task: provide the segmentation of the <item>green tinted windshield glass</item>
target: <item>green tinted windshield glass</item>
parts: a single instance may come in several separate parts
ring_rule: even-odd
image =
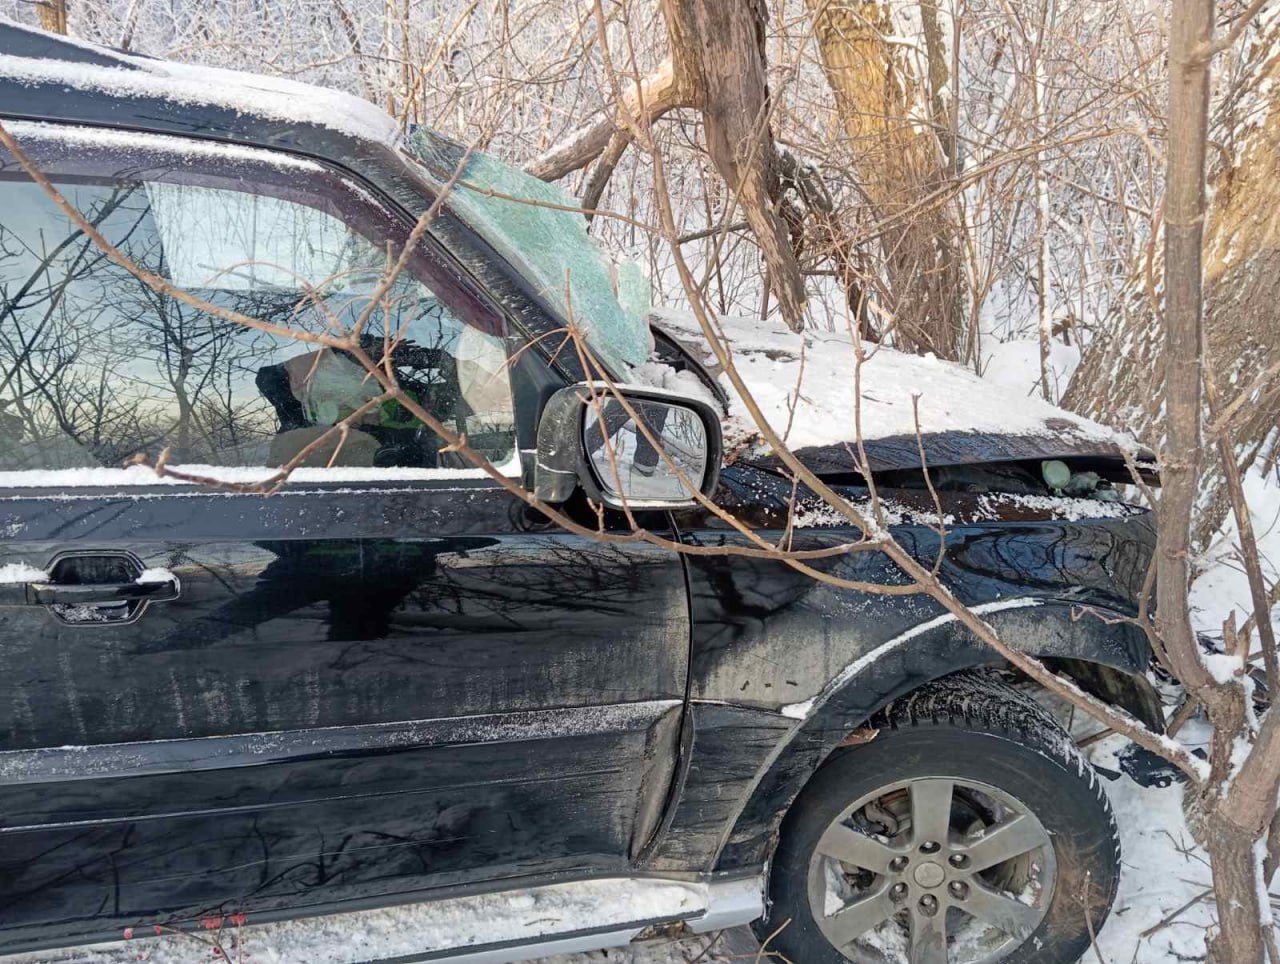
[[[593,352],[616,374],[624,377],[627,366],[641,365],[650,352],[650,336],[639,298],[635,297],[637,269],[623,266],[622,277],[587,231],[583,214],[547,205],[577,207],[576,200],[555,185],[549,184],[478,151],[467,157],[463,148],[420,128],[409,137],[409,150],[427,167],[436,183],[446,183],[465,157],[465,171],[447,200],[451,208],[536,287],[550,304],[580,325]]]

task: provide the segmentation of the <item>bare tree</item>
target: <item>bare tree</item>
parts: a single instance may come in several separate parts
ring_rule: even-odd
[[[1193,629],[1188,602],[1191,538],[1203,452],[1201,422],[1206,375],[1203,330],[1202,252],[1205,210],[1205,176],[1212,57],[1224,44],[1213,39],[1214,0],[1175,0],[1170,21],[1169,60],[1169,134],[1164,221],[1164,305],[1162,490],[1158,508],[1157,587],[1157,633],[1164,654],[1189,693],[1203,706],[1214,729],[1210,774],[1188,801],[1192,826],[1210,854],[1220,925],[1208,946],[1212,962],[1262,962],[1265,947],[1275,960],[1279,955],[1264,898],[1267,888],[1260,847],[1276,815],[1280,776],[1280,711],[1273,708],[1259,721],[1254,719],[1247,680],[1249,641],[1227,626],[1229,664],[1215,672],[1204,660]],[[1275,641],[1255,550],[1245,537],[1249,573],[1260,608],[1254,613],[1272,687],[1277,683]],[[1236,473],[1233,447],[1223,446],[1228,475]],[[1239,518],[1247,517],[1249,507],[1240,500],[1233,505]]]
[[[925,18],[925,37],[934,47],[929,58],[937,128],[917,110],[921,92],[913,70],[887,39],[892,33],[890,5],[864,0],[855,3],[808,0],[823,66],[859,175],[859,187],[871,212],[870,221],[888,221],[880,237],[886,286],[884,312],[893,318],[896,345],[907,350],[929,351],[945,358],[960,358],[966,328],[964,310],[966,301],[959,238],[952,199],[942,193],[933,203],[919,205],[944,185],[952,168],[944,154],[939,132],[952,143],[947,109],[940,101],[946,62],[936,16]]]
[[[604,112],[526,165],[526,171],[550,181],[600,159],[585,193],[587,209],[593,208],[638,124],[649,124],[677,106],[693,107],[700,113],[707,152],[740,208],[759,245],[766,268],[768,284],[789,327],[798,331],[804,324],[805,284],[784,222],[775,209],[781,188],[772,128],[765,46],[767,10],[762,0],[662,0],[671,54],[655,72],[645,77],[620,81],[611,61],[602,14],[599,34],[607,72],[616,91],[615,107]]]
[[[1273,468],[1276,456],[1273,435],[1280,416],[1280,327],[1272,321],[1280,280],[1274,218],[1278,185],[1272,173],[1279,160],[1276,132],[1280,130],[1280,108],[1266,92],[1280,75],[1280,24],[1273,21],[1258,28],[1243,52],[1226,54],[1219,85],[1225,88],[1210,116],[1210,139],[1218,148],[1207,160],[1214,198],[1206,211],[1204,279],[1206,359],[1218,384],[1246,388],[1218,417],[1218,423],[1230,432],[1240,470]],[[1099,329],[1063,402],[1069,407],[1112,424],[1122,424],[1137,435],[1158,437],[1163,428],[1160,386],[1164,378],[1159,303],[1168,294],[1160,288],[1161,273],[1168,274],[1153,238],[1132,266],[1125,291]],[[1214,461],[1205,465],[1197,497],[1194,545],[1205,547],[1231,509],[1223,468]]]

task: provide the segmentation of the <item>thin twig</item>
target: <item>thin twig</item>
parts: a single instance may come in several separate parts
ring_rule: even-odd
[[[1140,933],[1140,938],[1147,939],[1173,922],[1176,918],[1196,904],[1213,895],[1213,889],[1209,888],[1201,892],[1167,915],[1158,922]]]

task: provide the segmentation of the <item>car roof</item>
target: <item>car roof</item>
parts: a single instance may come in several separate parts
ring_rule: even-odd
[[[293,81],[216,68],[177,63],[119,51],[52,34],[0,18],[0,116],[181,135],[284,150],[347,165],[354,159],[399,148],[400,130],[395,120],[372,104],[344,93]]]

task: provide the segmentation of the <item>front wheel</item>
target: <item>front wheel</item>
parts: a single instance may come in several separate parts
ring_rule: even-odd
[[[982,964],[999,961],[1065,964],[1079,960],[1109,910],[1119,878],[1119,847],[1114,818],[1097,776],[1047,711],[992,672],[970,672],[934,682],[888,708],[871,724],[880,731],[871,742],[834,753],[800,794],[783,825],[770,879],[770,910],[757,931],[782,958],[807,964],[891,964]]]

